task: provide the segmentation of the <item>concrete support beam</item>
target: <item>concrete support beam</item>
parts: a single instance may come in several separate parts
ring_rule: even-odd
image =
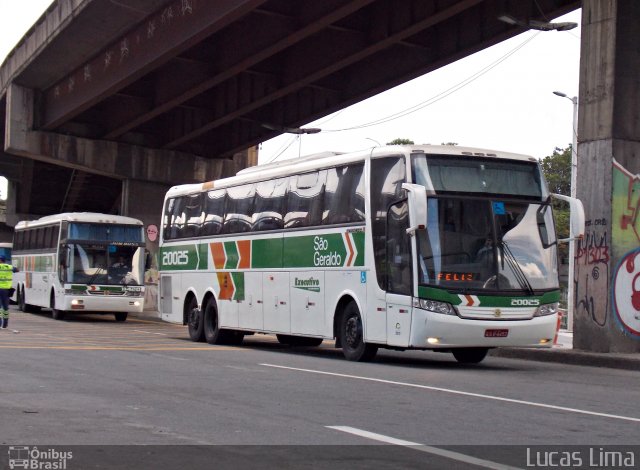
[[[168,185],[207,181],[234,174],[239,170],[256,163],[252,161],[248,152],[242,152],[229,159],[207,159],[192,155],[174,151],[160,150],[106,141],[87,139],[53,133],[32,130],[33,116],[33,91],[11,83],[8,89],[7,98],[7,122],[4,146],[4,151],[7,153],[116,178],[139,180]]]
[[[574,332],[574,347],[597,352],[640,352],[640,157],[640,112],[637,105],[640,91],[640,30],[637,25],[640,20],[640,3],[635,0],[583,0],[579,106],[577,196],[584,202],[587,221],[587,235],[578,245],[575,258],[576,288]]]

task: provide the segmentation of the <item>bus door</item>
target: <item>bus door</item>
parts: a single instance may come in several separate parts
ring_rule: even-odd
[[[291,314],[289,286],[289,272],[269,272],[267,273],[262,273],[263,278],[264,316],[264,330],[286,333],[291,332]]]
[[[395,346],[408,346],[409,342],[412,312],[412,271],[411,238],[406,231],[409,226],[408,207],[408,201],[404,200],[390,206],[387,215],[386,259],[387,263],[387,290],[386,297],[387,319],[387,344]]]
[[[245,295],[244,299],[239,306],[238,319],[234,326],[238,326],[249,329],[254,329],[259,330],[263,328],[263,290],[262,286],[263,280],[263,273],[259,272],[243,272]]]

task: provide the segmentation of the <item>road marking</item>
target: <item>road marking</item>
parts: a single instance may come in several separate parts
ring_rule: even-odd
[[[458,461],[486,468],[498,470],[514,470],[518,467],[512,467],[486,460],[477,458],[464,454],[422,444],[403,440],[384,435],[371,432],[347,426],[325,426],[328,428],[389,444],[410,448],[415,450],[432,454]]]
[[[640,418],[631,417],[597,412],[535,402],[469,392],[424,385],[402,382],[359,376],[291,367],[264,363],[261,363],[262,366],[302,372],[361,380],[381,383],[422,389],[486,399],[511,403],[568,412],[593,416],[615,419],[640,423]]]
[[[140,330],[132,330],[130,331],[144,333],[149,334],[160,335],[167,336],[167,334],[165,333],[152,332]]]

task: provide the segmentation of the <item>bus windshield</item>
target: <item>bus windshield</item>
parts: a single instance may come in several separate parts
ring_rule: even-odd
[[[518,291],[529,294],[542,290],[558,289],[557,246],[551,208],[548,204],[500,199],[449,197],[429,197],[427,229],[418,232],[418,247],[420,284],[464,292],[483,291]]]
[[[66,259],[63,263],[63,277],[65,282],[72,283],[114,285],[144,285],[144,248],[132,246],[122,246],[85,243],[69,243],[66,252]]]

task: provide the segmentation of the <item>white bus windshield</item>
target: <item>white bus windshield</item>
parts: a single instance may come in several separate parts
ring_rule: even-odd
[[[70,283],[116,285],[144,285],[144,248],[140,247],[91,244],[69,243],[66,258],[63,263],[63,281]]]
[[[531,295],[535,291],[555,289],[559,288],[557,261],[556,242],[550,205],[516,201],[494,200],[457,197],[431,197],[428,201],[428,227],[418,233],[420,284],[462,291],[522,291]]]

